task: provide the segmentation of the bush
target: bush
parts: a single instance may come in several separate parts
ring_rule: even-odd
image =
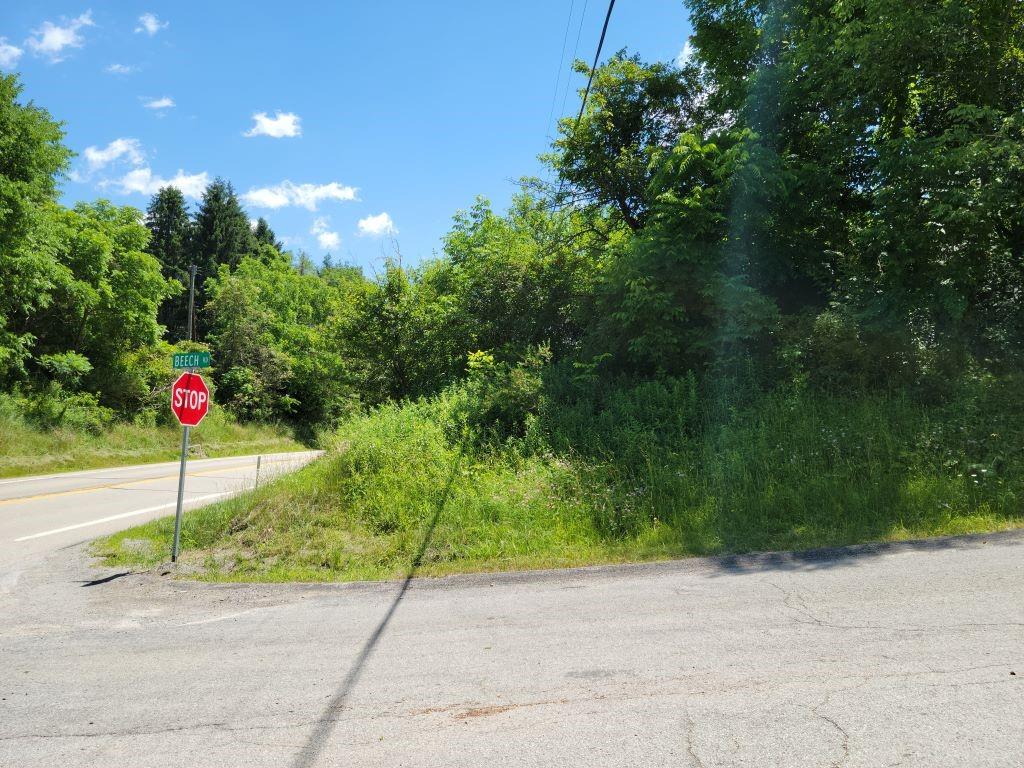
[[[550,349],[546,345],[530,349],[519,363],[497,362],[492,354],[481,351],[470,353],[468,363],[468,375],[465,383],[452,391],[451,424],[455,429],[457,437],[476,445],[498,445],[510,439],[523,437],[539,410],[543,388],[542,372],[550,357]]]
[[[99,434],[114,422],[114,411],[101,405],[98,396],[92,393],[68,393],[54,382],[46,390],[30,395],[25,401],[25,415],[29,422],[44,429],[65,428]]]

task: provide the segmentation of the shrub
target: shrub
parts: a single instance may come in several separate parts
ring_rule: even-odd
[[[98,434],[111,425],[114,420],[114,411],[99,404],[99,397],[93,393],[68,393],[54,382],[47,389],[30,395],[26,400],[26,417],[28,421],[45,429],[66,428]]]
[[[519,363],[497,362],[491,353],[479,351],[470,353],[468,361],[468,375],[464,385],[453,390],[450,425],[457,431],[456,437],[464,439],[475,445],[497,445],[511,438],[523,437],[539,410],[543,388],[542,372],[550,357],[550,349],[546,344],[529,350]]]

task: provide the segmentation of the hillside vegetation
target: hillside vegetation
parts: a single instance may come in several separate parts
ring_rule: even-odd
[[[738,410],[695,392],[691,382],[671,381],[581,396],[569,407],[548,408],[543,396],[522,437],[497,447],[474,440],[467,429],[466,390],[454,390],[422,402],[387,406],[343,425],[329,454],[308,468],[255,493],[188,513],[183,530],[184,563],[191,573],[212,580],[335,580],[399,578],[414,570],[429,576],[465,571],[551,567],[777,549],[800,549],[872,541],[993,531],[1024,525],[1024,409],[1002,410],[1013,388],[982,382],[943,407],[922,407],[896,395],[832,398],[795,390],[758,397]],[[172,520],[165,518],[100,541],[95,551],[112,564],[151,565],[165,560]]]

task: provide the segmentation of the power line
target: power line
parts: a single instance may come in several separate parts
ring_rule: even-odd
[[[578,49],[586,16],[589,0],[585,0],[580,19],[572,56],[571,61],[575,62]],[[566,79],[561,108],[561,114],[564,115],[568,94],[570,87],[571,74],[568,74]]]
[[[591,67],[586,87],[582,98],[579,112],[574,125],[574,132],[578,130],[581,121],[592,84],[593,79],[603,46],[605,39],[615,1],[616,0],[610,0],[607,12],[604,21],[593,63]],[[560,198],[562,193],[564,178],[560,178],[556,198]],[[582,18],[580,28],[582,31],[582,25],[583,19]],[[564,112],[564,100],[563,102],[563,114]]]
[[[546,124],[546,131],[549,138],[551,136],[550,129],[558,94],[568,37],[572,22],[575,0],[571,0],[568,19],[566,24],[557,72],[556,73],[556,80],[549,115]]]
[[[591,87],[593,79],[603,46],[610,19],[615,2],[615,0],[610,0],[593,63],[581,103],[580,110],[576,122],[577,129],[582,118]]]

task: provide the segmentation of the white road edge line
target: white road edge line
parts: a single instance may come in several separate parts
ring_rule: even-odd
[[[176,507],[176,501],[165,504],[159,505],[89,521],[43,532],[29,535],[14,539],[15,542],[21,542],[74,530],[134,516]],[[227,491],[185,499],[185,505],[189,505],[235,494],[238,491]]]

